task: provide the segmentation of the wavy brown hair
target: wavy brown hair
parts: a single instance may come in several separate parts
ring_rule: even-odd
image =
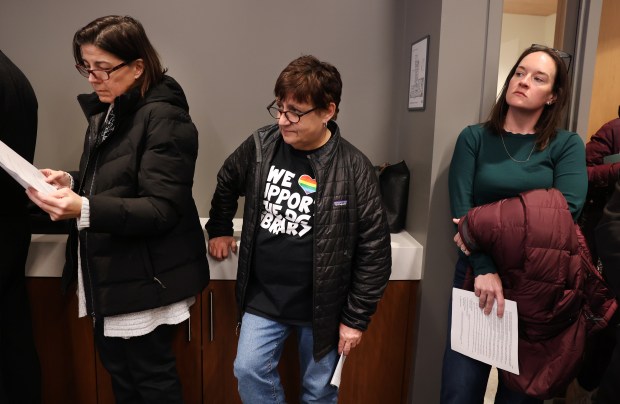
[[[554,102],[549,105],[545,104],[543,111],[536,124],[535,127],[537,137],[536,144],[538,150],[544,149],[556,134],[565,109],[568,103],[570,92],[570,83],[567,68],[564,62],[556,50],[538,46],[532,46],[524,51],[520,56],[510,71],[505,81],[500,94],[490,113],[489,120],[483,125],[496,134],[500,134],[504,129],[504,124],[509,106],[506,101],[506,95],[510,81],[513,77],[517,68],[520,64],[523,58],[532,53],[537,52],[543,52],[549,55],[555,63],[556,71],[552,91],[556,98]]]
[[[141,23],[132,17],[112,15],[96,19],[77,31],[73,39],[73,53],[76,63],[83,64],[81,45],[93,45],[119,58],[125,62],[130,62],[141,58],[144,63],[144,70],[136,84],[140,86],[142,97],[154,85],[162,81],[166,70],[162,66],[159,56],[149,40]]]
[[[292,61],[280,74],[275,84],[274,93],[278,100],[283,100],[287,97],[291,97],[298,102],[306,102],[311,104],[320,109],[327,109],[332,101],[336,107],[332,120],[336,120],[339,109],[339,104],[341,99],[342,85],[340,74],[334,66],[326,62],[322,62],[315,57],[310,55],[304,55]]]

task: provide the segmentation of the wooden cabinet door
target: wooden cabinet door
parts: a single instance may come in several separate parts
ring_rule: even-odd
[[[236,354],[238,338],[236,332],[238,321],[238,314],[235,297],[235,281],[217,280],[212,280],[202,294],[202,328],[203,350],[203,377],[202,381],[203,393],[203,403],[234,404],[241,404],[237,389],[237,383],[233,371],[233,365]]]
[[[405,403],[407,398],[410,375],[413,358],[413,342],[415,310],[415,298],[418,281],[390,281],[383,297],[378,306],[377,312],[372,317],[369,329],[363,335],[362,343],[347,357],[344,365],[339,396],[339,403],[353,403],[357,404],[372,403]]]
[[[177,326],[177,330],[173,343],[173,349],[176,355],[177,369],[182,386],[184,402],[189,404],[202,402],[202,396],[201,379],[202,373],[201,369],[202,365],[201,360],[201,329],[200,325],[201,297],[197,295],[196,302],[190,309],[190,318]],[[110,376],[101,363],[97,354],[97,382],[98,404],[115,404]]]
[[[184,402],[188,404],[202,402],[202,355],[201,326],[201,294],[196,299],[196,303],[190,308],[190,318],[181,324],[179,326],[173,345],[176,356],[178,373],[182,384],[183,392]]]
[[[97,392],[94,343],[91,318],[78,319],[77,297],[73,288],[64,297],[61,293],[61,278],[27,278],[26,282],[30,300],[34,336],[41,365],[42,389],[42,404],[68,403],[93,404],[97,403]]]

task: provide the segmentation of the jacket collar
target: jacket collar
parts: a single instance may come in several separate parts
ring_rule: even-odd
[[[114,108],[117,118],[118,119],[129,112],[135,109],[140,102],[141,105],[145,101],[140,99],[140,88],[134,87],[127,92],[117,97],[114,101],[115,108]],[[78,95],[78,101],[87,119],[99,114],[106,112],[111,104],[101,102],[95,92],[88,94],[84,94]]]
[[[189,109],[184,92],[178,83],[171,76],[164,76],[163,80],[159,83],[150,88],[143,98],[141,96],[139,87],[134,87],[114,100],[115,112],[118,118],[134,111],[147,103],[161,101],[177,106],[188,112]],[[82,94],[77,97],[80,105],[87,118],[101,113],[107,111],[110,104],[101,102],[95,92],[88,94]]]
[[[329,140],[321,147],[313,153],[312,152],[312,157],[318,165],[326,165],[331,159],[335,153],[339,144],[341,141],[341,137],[339,128],[336,122],[331,119],[328,123],[328,128],[331,132],[331,136]]]
[[[311,154],[311,157],[316,164],[320,166],[324,166],[331,160],[337,149],[342,139],[340,133],[339,127],[335,121],[332,120],[328,122],[328,128],[331,133],[330,139],[321,147]],[[259,130],[259,132],[264,131],[264,135],[262,136],[262,146],[263,150],[269,147],[273,144],[282,141],[281,133],[277,124],[272,124]]]

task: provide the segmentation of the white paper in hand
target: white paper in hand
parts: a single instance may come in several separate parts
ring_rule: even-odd
[[[339,359],[333,376],[330,382],[331,385],[337,387],[338,389],[341,381],[341,375],[344,363],[346,356],[343,354],[341,354]]]
[[[479,298],[475,296],[474,292],[453,288],[452,307],[451,348],[455,351],[483,362],[518,375],[519,371],[518,356],[518,315],[516,302],[505,298],[505,309],[503,318],[497,318],[497,302],[495,302],[490,315],[485,315],[479,305]]]
[[[55,187],[45,181],[45,176],[34,166],[6,145],[4,142],[0,141],[0,167],[6,171],[10,175],[26,189],[31,187],[44,194],[48,194],[56,190]]]

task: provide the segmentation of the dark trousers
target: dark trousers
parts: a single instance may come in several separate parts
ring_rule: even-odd
[[[28,253],[30,238],[27,223],[2,217],[0,232],[0,403],[41,403],[41,384],[40,365],[34,342],[30,310],[24,275],[26,258]]]
[[[596,402],[599,404],[605,404],[618,403],[620,396],[620,326],[615,326],[615,332],[616,342],[611,359],[600,384]]]
[[[614,326],[610,326],[605,329],[592,336],[589,336],[586,341],[583,363],[579,373],[577,379],[581,387],[588,391],[592,391],[599,386],[602,379],[611,359],[616,343],[616,332]]]
[[[111,375],[114,394],[118,404],[154,403],[171,404],[183,402],[181,386],[176,367],[175,356],[172,349],[172,342],[176,326],[161,325],[147,335],[125,339],[117,337],[103,337],[103,321],[98,320],[95,329],[95,341],[102,363]]]

